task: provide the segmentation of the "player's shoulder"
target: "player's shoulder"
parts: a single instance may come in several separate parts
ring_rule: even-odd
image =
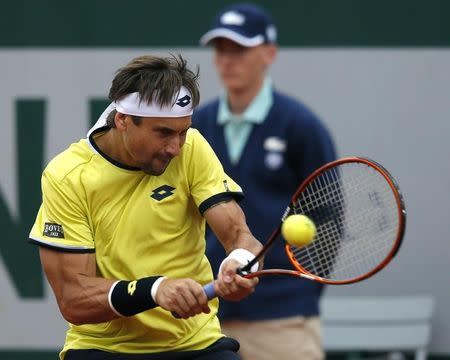
[[[204,137],[200,132],[198,129],[190,127],[188,130],[185,143],[184,144],[183,148],[185,148],[189,151],[191,151],[194,149],[204,145],[206,141]]]
[[[192,128],[192,127],[188,129],[186,137],[186,141],[185,144],[191,144],[197,140],[202,137],[202,136],[199,131],[195,128]]]
[[[192,161],[199,161],[203,162],[211,160],[215,155],[211,147],[205,138],[199,130],[194,128],[190,128],[187,133],[186,140],[183,146],[179,159],[180,163],[185,163],[189,165]]]
[[[44,173],[52,176],[56,180],[60,181],[75,171],[80,170],[80,168],[89,163],[94,154],[85,138],[79,141],[79,142],[71,144],[68,148],[57,155],[49,162],[44,171]]]

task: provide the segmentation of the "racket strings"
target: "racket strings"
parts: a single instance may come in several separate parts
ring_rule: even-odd
[[[345,163],[327,170],[312,181],[302,192],[293,207],[292,213],[301,213],[310,217],[317,226],[317,238],[308,246],[300,248],[291,247],[292,252],[300,266],[311,274],[330,280],[343,281],[361,276],[371,271],[387,257],[394,244],[399,223],[397,202],[393,191],[381,173],[373,168],[361,163]]]

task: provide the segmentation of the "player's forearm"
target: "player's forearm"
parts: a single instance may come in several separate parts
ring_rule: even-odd
[[[120,316],[112,310],[108,300],[108,295],[111,287],[115,281],[101,278],[93,278],[83,275],[79,275],[72,280],[65,283],[59,296],[58,303],[63,317],[69,322],[75,325],[91,323],[96,323],[108,321],[118,318]]]
[[[259,252],[262,247],[261,243],[256,239],[255,239],[247,225],[244,213],[237,203],[230,201],[230,202],[219,204],[216,206],[209,209],[205,214],[206,219],[227,253],[239,248],[244,248],[255,254]]]
[[[109,321],[121,317],[129,317],[158,306],[154,299],[159,283],[165,278],[160,276],[155,276],[147,277],[130,281],[126,280],[120,280],[114,281],[101,278],[94,278],[81,275],[77,275],[75,280],[69,283],[68,289],[60,298],[60,304],[61,310],[66,320],[76,325]]]
[[[232,251],[236,249],[242,248],[247,250],[251,252],[256,255],[262,247],[261,243],[254,237],[246,226],[242,228],[237,228],[230,231],[231,235],[228,241],[224,241],[224,245],[226,253],[228,254]]]
[[[154,295],[157,290],[157,286],[163,279],[159,276],[155,276],[132,280],[116,280],[101,278],[96,276],[97,271],[95,257],[93,253],[75,254],[56,251],[40,247],[41,260],[48,280],[54,292],[63,317],[71,323],[77,325],[109,321],[122,316],[132,316],[157,306],[154,300]]]
[[[246,223],[245,215],[240,207],[236,203],[236,207],[230,211],[228,215],[229,219],[227,227],[229,229],[222,236],[222,242],[224,247],[227,254],[236,249],[242,248],[247,250],[253,253],[253,254],[257,254],[262,247],[261,243],[253,236],[251,232]]]

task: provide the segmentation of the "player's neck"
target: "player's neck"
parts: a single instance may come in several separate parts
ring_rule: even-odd
[[[264,78],[261,78],[260,81],[255,82],[243,88],[235,89],[228,89],[227,94],[228,105],[230,109],[233,114],[238,115],[243,113],[258,94],[260,91],[264,83]]]
[[[130,159],[123,145],[122,140],[118,133],[117,129],[110,129],[104,133],[94,139],[97,145],[102,152],[115,161],[124,165],[131,166],[135,166]]]

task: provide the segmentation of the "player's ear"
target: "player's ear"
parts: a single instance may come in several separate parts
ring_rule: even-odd
[[[117,111],[114,119],[116,127],[119,130],[125,130],[127,126],[127,122],[126,121],[127,115],[119,112]]]

